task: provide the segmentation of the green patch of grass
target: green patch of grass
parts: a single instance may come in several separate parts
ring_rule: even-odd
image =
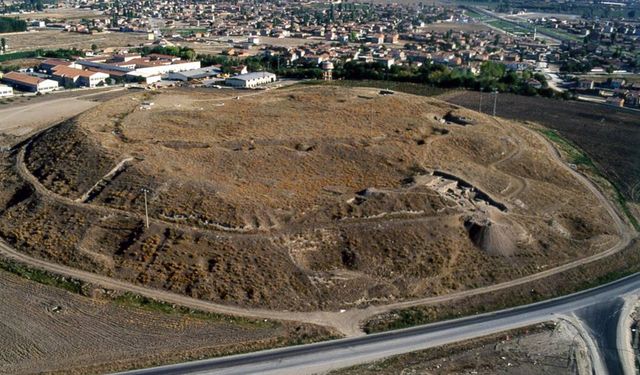
[[[38,283],[50,286],[58,287],[77,294],[82,294],[83,290],[83,283],[79,281],[59,276],[40,270],[32,268],[10,260],[0,259],[0,269],[17,275]]]
[[[147,311],[156,312],[167,314],[175,314],[188,316],[196,319],[222,323],[229,323],[250,328],[272,329],[281,326],[278,322],[270,320],[260,320],[221,314],[206,312],[172,304],[127,292],[113,298],[116,303],[123,306],[143,309]]]
[[[484,20],[487,18],[486,16],[475,11],[471,9],[465,9],[465,13],[470,17],[479,20]]]
[[[563,40],[581,41],[582,37],[579,36],[574,34],[569,33],[560,29],[555,29],[546,27],[542,27],[538,26],[538,31],[542,31],[547,34],[552,36],[558,39]]]
[[[487,24],[507,32],[515,34],[520,33],[526,34],[533,31],[529,29],[512,23],[497,19],[493,19],[495,20],[486,21]]]
[[[576,146],[566,139],[561,136],[557,131],[548,129],[541,131],[543,135],[560,147],[563,152],[567,154],[570,163],[577,165],[581,165],[593,169],[593,172],[597,172],[597,169],[590,157],[589,157]]]

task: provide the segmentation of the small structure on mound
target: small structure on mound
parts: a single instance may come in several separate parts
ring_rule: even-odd
[[[465,226],[473,243],[478,247],[491,255],[511,256],[515,252],[516,246],[516,238],[517,236],[509,226],[505,224],[498,223],[486,217],[474,216],[465,220]]]
[[[471,125],[475,124],[475,120],[471,118],[457,115],[450,111],[444,116],[444,120],[453,123],[464,126]]]

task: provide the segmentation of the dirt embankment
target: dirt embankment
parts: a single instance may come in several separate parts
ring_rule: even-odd
[[[134,282],[223,303],[284,309],[336,309],[440,294],[505,281],[598,252],[615,241],[615,234],[607,224],[607,213],[585,187],[552,158],[540,140],[514,124],[502,123],[439,101],[403,94],[381,96],[377,90],[330,87],[298,87],[228,101],[218,92],[173,90],[155,94],[136,94],[114,99],[33,140],[22,153],[6,155],[4,171],[0,174],[1,235],[17,247],[33,255]],[[452,111],[455,116],[473,119],[473,125],[462,126],[443,120]],[[145,228],[143,188],[147,189],[151,227]],[[142,101],[155,102],[151,109],[143,109]],[[90,197],[83,203],[74,201],[85,195]]]

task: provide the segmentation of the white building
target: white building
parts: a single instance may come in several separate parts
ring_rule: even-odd
[[[222,73],[221,69],[214,67],[206,67],[204,68],[189,70],[181,72],[170,72],[166,78],[170,80],[174,80],[187,81],[197,79],[207,79],[212,77],[216,77]]]
[[[55,80],[44,79],[17,72],[10,72],[4,75],[3,80],[15,88],[24,91],[43,93],[49,92],[58,89],[59,85]]]
[[[71,68],[64,66],[53,67],[52,77],[65,85],[82,86],[93,88],[105,83],[109,76],[109,75],[105,73]]]
[[[170,64],[138,68],[133,71],[145,76],[160,75],[175,72],[180,72],[192,70],[201,68],[201,62],[199,61],[185,62],[180,61]]]
[[[13,96],[13,89],[12,87],[0,84],[0,98],[8,97]]]
[[[226,79],[225,84],[233,87],[246,88],[251,88],[266,84],[268,83],[275,82],[277,78],[275,74],[267,72],[254,72],[250,73],[244,74],[239,75]]]
[[[247,42],[253,45],[259,45],[260,43],[260,37],[258,36],[249,36]]]

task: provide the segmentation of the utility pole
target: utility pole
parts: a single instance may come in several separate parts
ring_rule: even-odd
[[[494,100],[493,113],[493,117],[497,116],[496,115],[496,110],[497,102],[498,90],[494,91]]]
[[[479,106],[479,110],[478,112],[482,113],[482,90],[481,88],[480,93]]]
[[[146,228],[149,228],[149,220],[148,211],[147,198],[147,194],[149,190],[145,188],[142,188],[142,190],[144,194],[144,200],[145,212],[146,224]]]

